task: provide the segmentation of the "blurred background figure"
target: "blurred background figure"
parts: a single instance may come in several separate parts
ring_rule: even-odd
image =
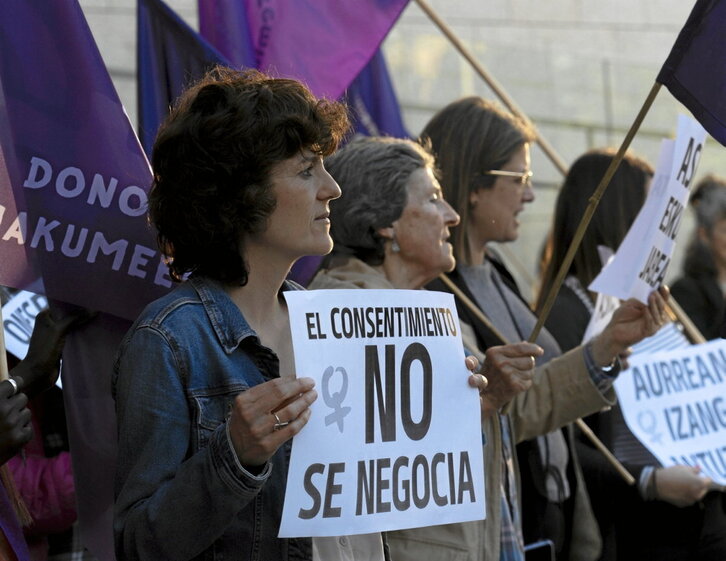
[[[699,469],[686,466],[663,467],[632,434],[625,424],[618,405],[608,411],[590,416],[585,420],[639,482],[631,487],[579,431],[576,446],[591,501],[603,539],[602,561],[633,561],[643,559],[679,561],[726,559],[726,522],[723,493],[709,492],[711,481],[699,475]],[[594,308],[596,295],[586,289],[602,267],[598,246],[603,246],[616,251],[644,203],[653,172],[648,162],[627,153],[604,194],[580,245],[546,324],[564,351],[581,343]],[[593,150],[578,158],[571,167],[558,196],[552,228],[545,253],[544,276],[538,306],[542,304],[572,242],[576,228],[592,195],[615,155],[613,150]],[[726,190],[721,186],[718,190],[726,204]]]
[[[11,497],[17,492],[21,500],[15,507],[15,514],[23,526],[21,534],[8,513],[3,513],[2,526],[6,540],[4,553],[10,560],[10,548],[18,560],[29,559],[33,561],[72,559],[79,561],[93,559],[83,548],[77,532],[75,490],[70,457],[62,391],[55,385],[59,375],[61,353],[67,332],[90,319],[90,313],[79,308],[54,305],[52,311],[45,310],[36,315],[27,355],[22,361],[6,352],[11,382],[1,382],[0,389],[0,458],[11,475],[12,483],[3,478]],[[3,305],[11,298],[14,292],[4,288],[1,295]],[[25,544],[17,543],[24,537]]]
[[[624,238],[646,199],[648,188],[653,175],[653,168],[645,161],[627,152],[603,195],[575,255],[564,284],[561,288],[546,324],[547,329],[554,335],[563,351],[579,346],[589,322],[597,294],[588,292],[587,288],[599,273],[603,265],[598,247],[603,246],[615,253]],[[539,313],[552,286],[592,195],[612,160],[615,151],[608,149],[590,151],[579,157],[572,165],[559,192],[555,206],[553,224],[545,247],[542,270],[543,276],[535,309]]]
[[[726,207],[726,180],[710,175],[699,182],[694,189],[690,201],[696,220],[695,230],[688,245],[683,265],[682,276],[673,283],[672,291],[673,296],[708,341],[723,335],[721,331],[726,310]]]

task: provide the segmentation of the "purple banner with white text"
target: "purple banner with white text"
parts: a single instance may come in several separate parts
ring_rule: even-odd
[[[152,180],[149,165],[116,93],[77,1],[51,2],[44,0],[4,0],[0,5],[0,227],[0,284],[24,289],[40,277],[40,290],[50,297],[132,319],[146,303],[164,293],[172,285],[146,220],[147,193]]]

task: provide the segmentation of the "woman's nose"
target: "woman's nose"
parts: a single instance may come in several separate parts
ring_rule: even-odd
[[[460,217],[459,215],[448,202],[444,200],[444,215],[445,223],[449,226],[454,226],[458,225],[460,221]]]

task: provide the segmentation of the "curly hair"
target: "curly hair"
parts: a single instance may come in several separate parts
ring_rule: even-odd
[[[441,173],[440,181],[444,196],[461,218],[459,225],[453,228],[451,240],[457,262],[471,264],[471,251],[466,233],[469,222],[469,194],[480,189],[492,188],[497,177],[485,175],[486,171],[499,169],[508,162],[516,151],[536,138],[535,132],[530,124],[506,111],[496,103],[474,96],[454,101],[435,114],[421,133],[421,141],[429,143]]]
[[[389,227],[400,217],[407,202],[407,184],[412,173],[419,169],[434,168],[434,157],[420,145],[410,140],[386,137],[358,137],[325,161],[326,168],[342,189],[342,196],[331,203],[331,235],[334,241],[334,251],[324,264],[332,263],[338,257],[352,255],[371,265],[378,265],[384,261],[384,240],[378,233],[379,229]]]
[[[276,203],[271,190],[270,174],[274,165],[306,149],[325,157],[333,153],[349,129],[348,111],[341,103],[316,98],[304,85],[294,80],[273,78],[255,70],[239,71],[218,66],[183,93],[158,132],[152,153],[153,181],[149,199],[149,220],[156,227],[159,246],[168,259],[170,275],[178,282],[188,273],[202,274],[224,283],[246,285],[249,273],[244,254],[244,237],[263,231]]]

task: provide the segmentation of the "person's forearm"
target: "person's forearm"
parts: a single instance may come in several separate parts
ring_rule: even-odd
[[[227,440],[225,425],[221,425],[215,432],[207,446],[173,470],[173,477],[164,481],[139,482],[143,466],[131,464],[120,472],[121,479],[130,482],[121,488],[116,501],[114,528],[116,536],[116,548],[127,560],[146,559],[182,561],[197,556],[214,543],[236,519],[237,515],[259,492],[269,475],[268,469],[257,477],[244,476],[237,466]],[[121,447],[119,455],[126,451]],[[159,465],[154,468],[158,474]]]

